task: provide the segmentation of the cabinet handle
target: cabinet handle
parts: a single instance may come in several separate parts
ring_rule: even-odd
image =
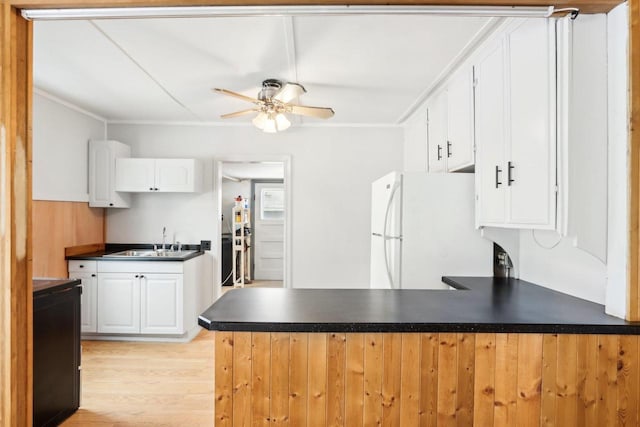
[[[109,203],[109,206],[113,206],[114,204],[113,203]]]
[[[97,277],[97,275],[95,274],[91,274],[91,277]]]
[[[140,278],[145,278],[145,276],[144,275],[140,275]]]
[[[498,187],[503,184],[499,180],[499,174],[503,171],[498,167],[500,166],[496,165],[495,170],[495,182],[496,188],[500,188]]]
[[[512,170],[515,169],[515,168],[510,160],[508,163],[508,185],[511,186],[511,183],[516,181],[513,179],[512,178]]]
[[[137,278],[141,277],[138,275],[133,276],[136,278]]]
[[[159,189],[158,188],[154,188],[155,191],[159,191]]]
[[[84,265],[79,265],[79,268],[84,268]]]
[[[437,160],[441,160],[442,158],[441,152],[442,148],[438,143],[437,148]]]
[[[449,141],[447,141],[447,156],[448,158],[451,157],[452,153],[451,152],[451,147],[452,143]]]
[[[152,191],[155,189],[152,187],[150,187],[149,190]]]

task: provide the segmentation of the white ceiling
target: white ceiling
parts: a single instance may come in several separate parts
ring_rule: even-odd
[[[34,24],[34,86],[111,121],[166,121],[223,122],[219,115],[248,108],[251,104],[211,92],[212,87],[221,87],[255,97],[263,79],[272,78],[300,82],[309,92],[300,97],[300,104],[333,107],[336,113],[326,124],[394,125],[403,118],[468,44],[480,33],[488,18],[416,16],[336,16],[183,18],[57,21],[41,21]],[[224,123],[249,124],[252,116],[224,120]],[[325,121],[306,117],[304,124],[317,124]]]

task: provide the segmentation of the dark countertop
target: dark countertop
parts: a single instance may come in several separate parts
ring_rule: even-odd
[[[81,254],[65,257],[66,260],[88,260],[111,261],[185,261],[204,254],[199,245],[183,245],[183,250],[195,250],[195,252],[186,256],[180,257],[163,256],[161,257],[154,256],[146,257],[141,256],[133,257],[107,257],[103,256],[106,255],[130,249],[153,249],[154,244],[107,244],[104,251],[100,251]]]
[[[38,296],[52,292],[56,292],[64,289],[69,288],[80,285],[81,281],[76,279],[68,279],[46,278],[33,278],[33,296]]]
[[[443,281],[459,290],[392,290],[370,289],[283,289],[253,288],[235,289],[226,293],[199,317],[199,325],[206,329],[225,331],[313,332],[493,332],[516,333],[640,334],[640,322],[632,323],[604,314],[604,306],[548,289],[522,280],[485,277],[443,277]]]

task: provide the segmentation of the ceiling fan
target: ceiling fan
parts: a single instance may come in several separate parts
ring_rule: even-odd
[[[256,105],[252,108],[222,115],[223,119],[243,116],[257,112],[258,114],[252,121],[256,127],[268,133],[273,133],[287,129],[291,124],[284,114],[293,114],[326,119],[334,116],[333,108],[305,106],[291,103],[289,102],[306,93],[306,89],[298,83],[285,82],[275,79],[267,79],[262,82],[262,88],[255,99],[226,89],[214,88],[213,91],[247,101]]]

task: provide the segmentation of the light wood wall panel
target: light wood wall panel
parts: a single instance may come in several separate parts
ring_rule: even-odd
[[[32,215],[33,221],[33,276],[38,277],[67,277],[67,263],[65,259],[65,248],[75,246],[105,242],[104,223],[104,209],[88,207],[88,203],[78,202],[46,201],[33,201]]]
[[[639,363],[640,337],[609,335],[458,333],[316,333],[216,332],[215,369],[215,426],[289,425],[294,426],[481,426],[555,426],[559,427],[608,426],[637,426],[640,422],[640,367]]]

